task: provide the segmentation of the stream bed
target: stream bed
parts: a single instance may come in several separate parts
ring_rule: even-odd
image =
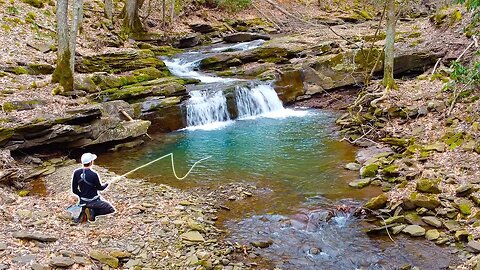
[[[356,149],[347,143],[339,142],[335,126],[336,112],[298,108],[284,108],[269,83],[252,81],[248,87],[244,85],[236,88],[235,96],[238,118],[231,117],[222,90],[237,80],[231,78],[225,79],[196,71],[196,63],[204,57],[223,50],[246,50],[262,45],[257,43],[218,46],[200,51],[187,52],[165,61],[176,76],[200,79],[202,83],[189,91],[191,98],[186,104],[187,128],[172,133],[157,135],[150,141],[135,149],[109,153],[99,157],[99,164],[121,174],[171,152],[174,156],[177,173],[181,176],[199,159],[210,156],[208,160],[198,164],[189,176],[181,181],[174,179],[169,158],[162,160],[131,175],[183,189],[204,186],[212,188],[234,182],[250,183],[258,187],[259,193],[248,199],[227,203],[231,210],[219,212],[218,226],[227,230],[226,240],[248,245],[251,241],[263,241],[272,243],[267,248],[257,249],[250,259],[260,256],[269,262],[261,266],[272,269],[277,266],[283,269],[396,269],[406,265],[413,265],[425,269],[443,269],[456,260],[451,248],[442,248],[423,239],[415,239],[404,236],[395,237],[395,244],[387,237],[370,237],[362,231],[366,225],[346,212],[325,221],[324,215],[336,205],[358,206],[367,199],[380,193],[379,188],[352,189],[347,184],[358,177],[358,173],[343,169],[344,164],[354,161]]]

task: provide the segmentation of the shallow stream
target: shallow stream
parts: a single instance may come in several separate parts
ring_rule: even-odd
[[[334,112],[295,108],[284,109],[278,99],[271,96],[271,88],[268,83],[256,82],[249,89],[237,88],[236,97],[240,119],[232,119],[224,107],[225,102],[220,91],[235,81],[206,74],[195,70],[196,63],[205,56],[224,50],[245,50],[259,46],[258,42],[230,46],[222,45],[198,51],[185,53],[165,60],[174,75],[199,79],[203,82],[200,87],[191,90],[191,99],[187,104],[189,128],[159,136],[135,149],[103,155],[98,159],[101,165],[121,174],[170,152],[174,153],[176,170],[182,176],[194,162],[206,156],[212,157],[199,164],[186,180],[178,181],[173,177],[169,158],[162,160],[135,173],[131,177],[141,177],[180,188],[185,189],[204,185],[213,188],[219,185],[235,182],[253,183],[261,193],[241,201],[228,203],[232,211],[220,211],[219,224],[228,230],[227,240],[244,244],[254,241],[272,241],[273,245],[255,252],[271,262],[269,267],[279,266],[283,269],[393,269],[408,264],[418,266],[422,269],[443,269],[454,259],[448,248],[441,248],[422,239],[414,239],[402,236],[395,238],[395,243],[385,237],[371,238],[362,231],[366,225],[347,214],[335,217],[328,222],[322,222],[322,215],[337,204],[356,205],[380,192],[377,188],[351,189],[347,183],[357,178],[358,173],[344,170],[343,165],[354,160],[355,148],[338,140],[334,122],[338,115]]]

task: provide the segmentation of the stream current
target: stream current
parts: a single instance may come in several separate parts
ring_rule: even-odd
[[[367,198],[378,194],[380,190],[370,187],[359,190],[348,187],[348,182],[356,179],[358,173],[344,170],[343,165],[354,160],[355,149],[347,143],[339,142],[334,123],[337,116],[335,112],[294,108],[284,108],[269,82],[229,78],[223,78],[200,72],[197,67],[202,58],[224,51],[247,50],[260,46],[261,41],[230,45],[218,45],[177,55],[164,61],[175,76],[198,79],[202,82],[189,90],[190,98],[186,104],[187,127],[182,130],[157,136],[154,141],[147,142],[142,147],[101,156],[99,163],[120,174],[170,152],[174,153],[176,169],[182,176],[194,162],[205,156],[213,156],[206,161],[199,164],[185,180],[179,181],[172,176],[169,159],[162,160],[137,172],[131,177],[141,177],[180,188],[190,188],[203,185],[213,188],[219,185],[234,182],[254,183],[259,189],[261,194],[242,201],[228,203],[232,211],[219,213],[219,224],[228,230],[227,240],[244,244],[254,241],[272,241],[272,246],[255,252],[270,262],[267,268],[278,266],[282,269],[396,269],[409,264],[425,269],[444,269],[454,260],[448,248],[441,248],[422,239],[414,239],[402,236],[396,237],[394,244],[386,237],[370,237],[362,230],[366,227],[362,222],[346,214],[332,218],[328,223],[323,221],[323,216],[332,206],[340,204],[358,205]],[[225,92],[226,88],[235,89],[233,93],[238,115],[235,119],[229,114]]]

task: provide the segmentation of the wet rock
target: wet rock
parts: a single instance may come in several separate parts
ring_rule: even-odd
[[[442,226],[442,222],[438,218],[431,216],[424,216],[426,217],[422,217],[422,221],[429,225],[430,225],[437,228],[441,228]]]
[[[468,241],[468,238],[470,234],[469,233],[467,230],[460,230],[456,231],[454,236],[456,241],[460,242],[461,241],[465,242]]]
[[[91,258],[99,261],[110,266],[110,267],[117,268],[119,264],[119,262],[118,258],[113,257],[106,253],[98,250],[92,250],[88,253]]]
[[[273,243],[272,239],[267,241],[259,241],[251,242],[251,245],[258,248],[266,248],[272,245]]]
[[[381,208],[385,206],[388,200],[387,194],[383,193],[378,196],[371,199],[363,206],[371,210],[376,210]]]
[[[239,33],[235,33],[224,36],[223,39],[225,42],[230,43],[246,42],[256,40],[262,39],[263,40],[270,40],[269,36],[252,33],[241,32]]]
[[[480,242],[478,241],[472,240],[467,243],[467,246],[476,253],[480,253]]]
[[[440,237],[440,233],[435,229],[431,229],[433,230],[428,230],[425,235],[425,237],[427,240],[432,241],[436,240]]]
[[[204,242],[205,240],[201,234],[197,231],[191,231],[184,233],[179,236],[184,240],[186,240],[192,242]]]
[[[474,188],[473,185],[468,183],[469,184],[464,184],[460,186],[456,189],[456,195],[460,197],[464,197],[469,195],[470,194],[474,191],[473,188]]]
[[[75,262],[72,258],[68,257],[60,256],[56,256],[51,259],[50,264],[52,266],[62,268],[67,268],[73,265]]]
[[[367,186],[371,183],[372,179],[370,178],[365,178],[363,179],[358,179],[353,181],[349,183],[349,186],[355,188],[363,188]]]
[[[416,237],[425,235],[426,232],[424,228],[418,225],[409,225],[403,229],[403,232],[412,236]]]
[[[385,219],[384,223],[388,225],[390,224],[399,223],[404,223],[405,221],[405,220],[404,216],[392,216],[394,217],[390,217],[386,219]]]
[[[417,190],[421,192],[430,193],[435,193],[437,194],[441,192],[438,186],[439,182],[439,180],[434,180],[423,178],[419,180],[418,181],[416,187]]]
[[[361,166],[360,164],[356,163],[349,163],[345,165],[345,169],[349,170],[356,171],[360,170]]]
[[[50,235],[43,234],[38,232],[32,232],[21,231],[13,233],[13,237],[18,239],[25,240],[33,240],[41,242],[54,242],[58,240],[58,238],[54,236]]]

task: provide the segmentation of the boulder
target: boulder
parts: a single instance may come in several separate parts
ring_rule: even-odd
[[[204,23],[200,23],[198,24],[190,24],[189,26],[193,31],[198,32],[204,34],[213,32],[217,31],[219,27],[218,26],[214,26],[210,24]]]
[[[420,236],[424,236],[426,232],[426,230],[422,227],[418,225],[409,225],[403,229],[403,232],[410,235],[411,236],[417,237]]]
[[[112,52],[82,56],[77,58],[75,66],[75,71],[82,73],[104,72],[111,73],[117,73],[139,69],[147,67],[154,67],[161,71],[168,72],[164,62],[157,58],[151,50],[121,49]]]
[[[437,194],[441,192],[438,186],[438,185],[440,181],[438,180],[434,180],[423,178],[419,180],[418,181],[416,187],[417,190],[421,192],[430,193],[437,193]]]
[[[442,221],[439,219],[435,217],[431,216],[424,216],[423,218],[422,216],[422,221],[429,225],[430,225],[437,228],[441,228],[442,226]]]
[[[13,237],[18,239],[25,240],[32,240],[42,242],[54,242],[58,240],[58,238],[54,236],[50,235],[42,234],[44,233],[34,232],[19,231],[14,233],[13,232]]]
[[[176,47],[181,48],[190,48],[196,46],[200,43],[200,35],[196,34],[192,34],[178,40],[178,42],[176,45]]]
[[[440,206],[441,203],[437,196],[433,195],[428,195],[415,192],[409,195],[411,196],[405,197],[403,198],[403,202],[406,209],[413,209],[419,207],[423,207],[432,210],[439,206]]]
[[[229,34],[223,37],[223,40],[228,43],[234,43],[245,42],[262,39],[263,40],[268,40],[272,39],[268,36],[254,33],[240,32],[236,32],[238,33]]]
[[[383,193],[379,195],[378,196],[371,199],[363,206],[371,210],[376,210],[381,208],[385,206],[388,200],[387,194]]]
[[[291,103],[295,101],[298,97],[304,95],[304,85],[302,77],[302,73],[297,70],[285,70],[279,77],[275,82],[274,87],[280,98],[284,103]]]

